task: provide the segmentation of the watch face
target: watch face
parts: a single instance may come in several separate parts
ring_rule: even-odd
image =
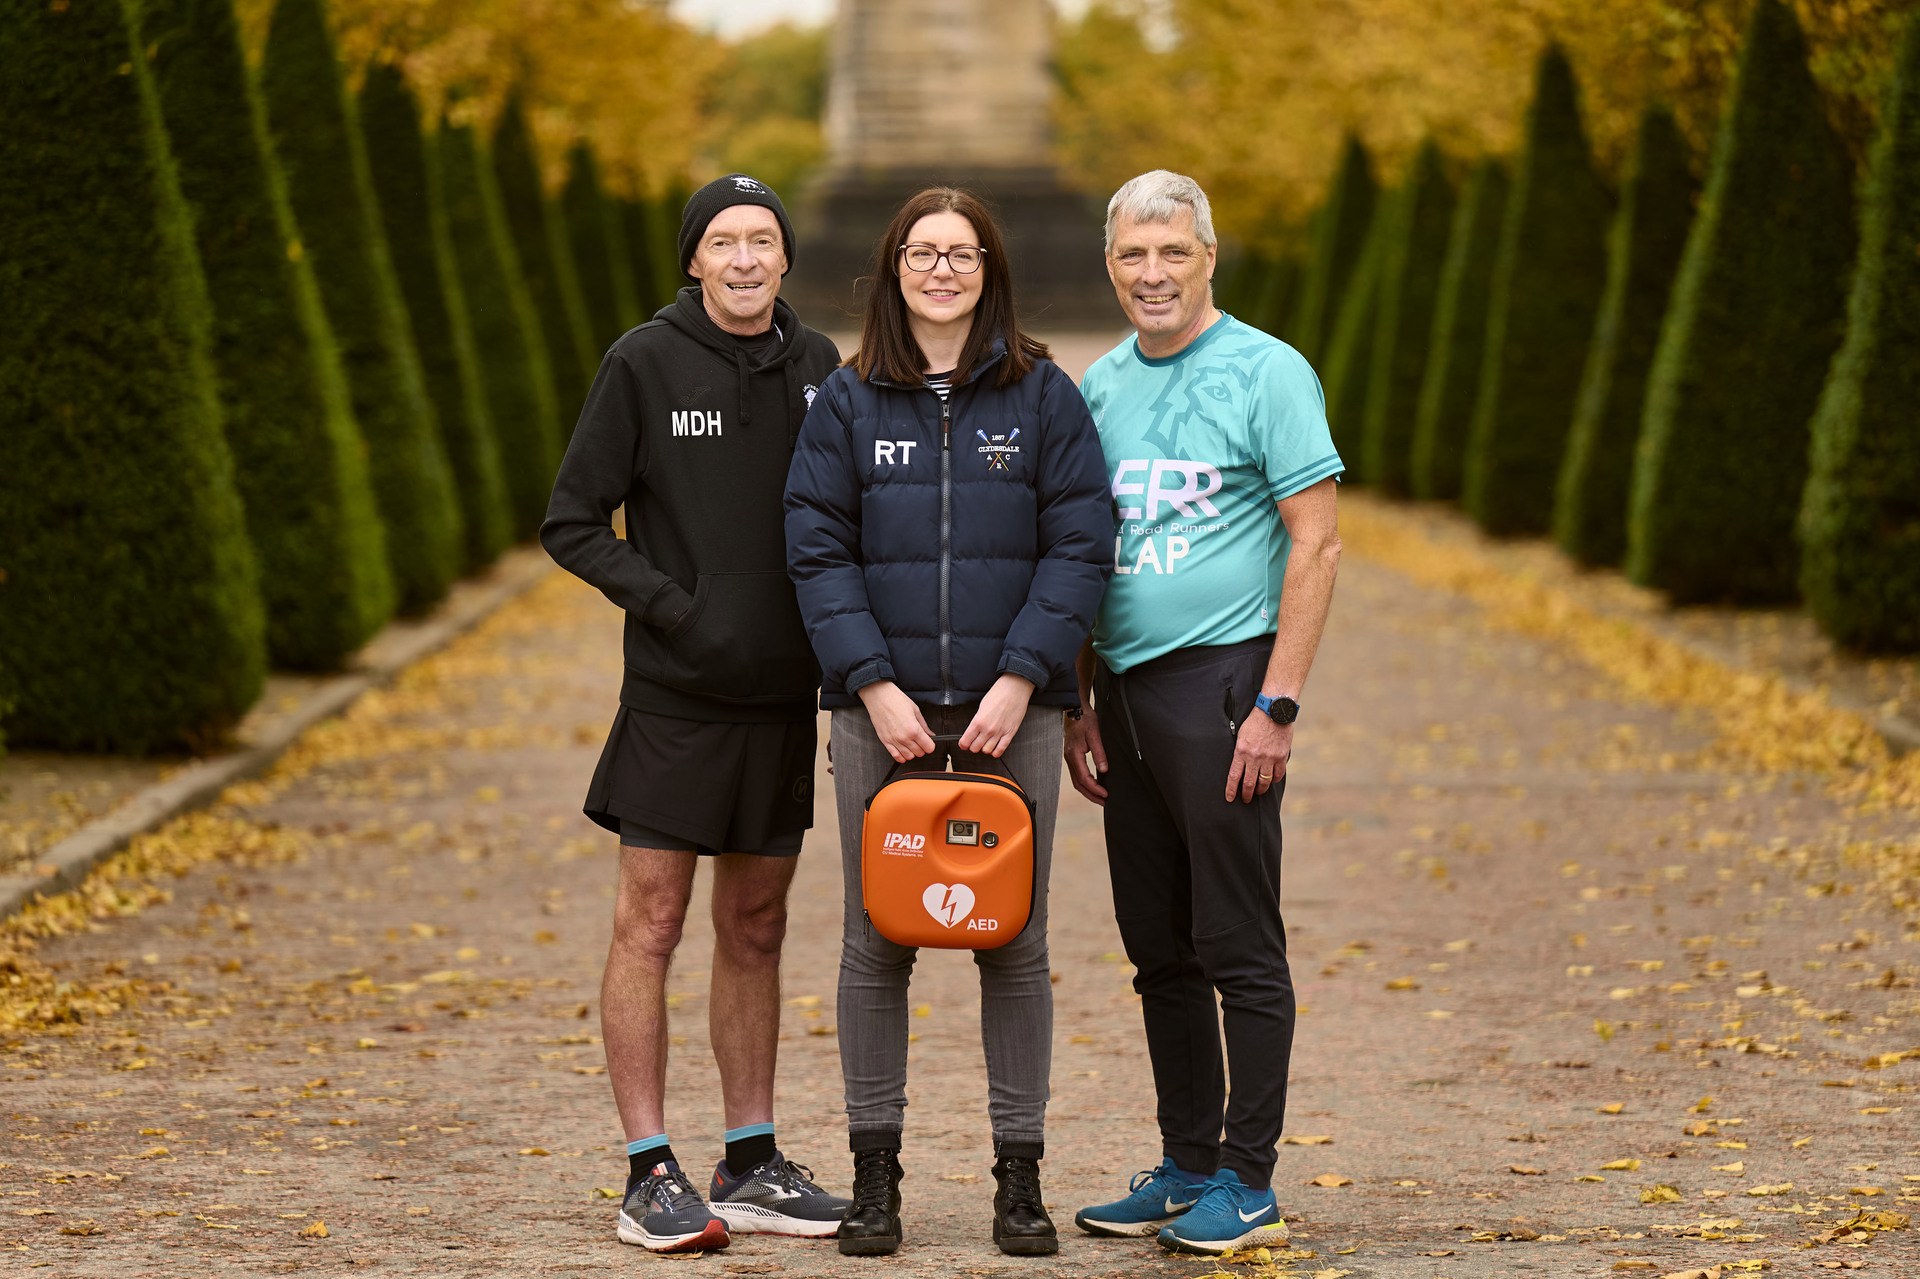
[[[1281,697],[1272,699],[1268,712],[1269,716],[1278,724],[1285,725],[1292,724],[1298,718],[1299,706],[1295,700],[1289,698]]]

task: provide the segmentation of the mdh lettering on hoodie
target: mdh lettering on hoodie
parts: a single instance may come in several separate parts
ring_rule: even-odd
[[[723,432],[723,419],[720,411],[688,410],[676,410],[672,412],[671,433],[673,437],[690,436],[721,436]]]

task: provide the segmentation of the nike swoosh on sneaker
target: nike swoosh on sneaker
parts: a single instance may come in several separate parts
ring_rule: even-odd
[[[1169,1197],[1164,1200],[1164,1212],[1169,1215],[1175,1215],[1191,1207],[1193,1201],[1176,1201]]]
[[[1251,1214],[1249,1214],[1236,1210],[1236,1214],[1243,1223],[1249,1224],[1257,1220],[1268,1213],[1270,1209],[1264,1206]]]

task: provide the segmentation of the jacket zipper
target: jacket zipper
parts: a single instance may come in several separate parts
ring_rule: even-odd
[[[939,543],[940,549],[939,573],[940,591],[939,602],[941,706],[954,705],[951,684],[950,636],[951,620],[950,582],[952,529],[951,524],[951,467],[950,434],[951,406],[946,398],[941,403],[941,466]]]

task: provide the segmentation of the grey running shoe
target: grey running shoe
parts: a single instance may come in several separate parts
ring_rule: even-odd
[[[619,1241],[657,1252],[711,1251],[727,1248],[730,1239],[726,1223],[715,1217],[674,1160],[655,1165],[648,1174],[630,1187],[616,1222]]]
[[[813,1183],[811,1170],[795,1164],[776,1152],[772,1159],[735,1178],[724,1161],[716,1167],[710,1191],[712,1210],[733,1232],[815,1237],[833,1236],[851,1201],[831,1195]]]

